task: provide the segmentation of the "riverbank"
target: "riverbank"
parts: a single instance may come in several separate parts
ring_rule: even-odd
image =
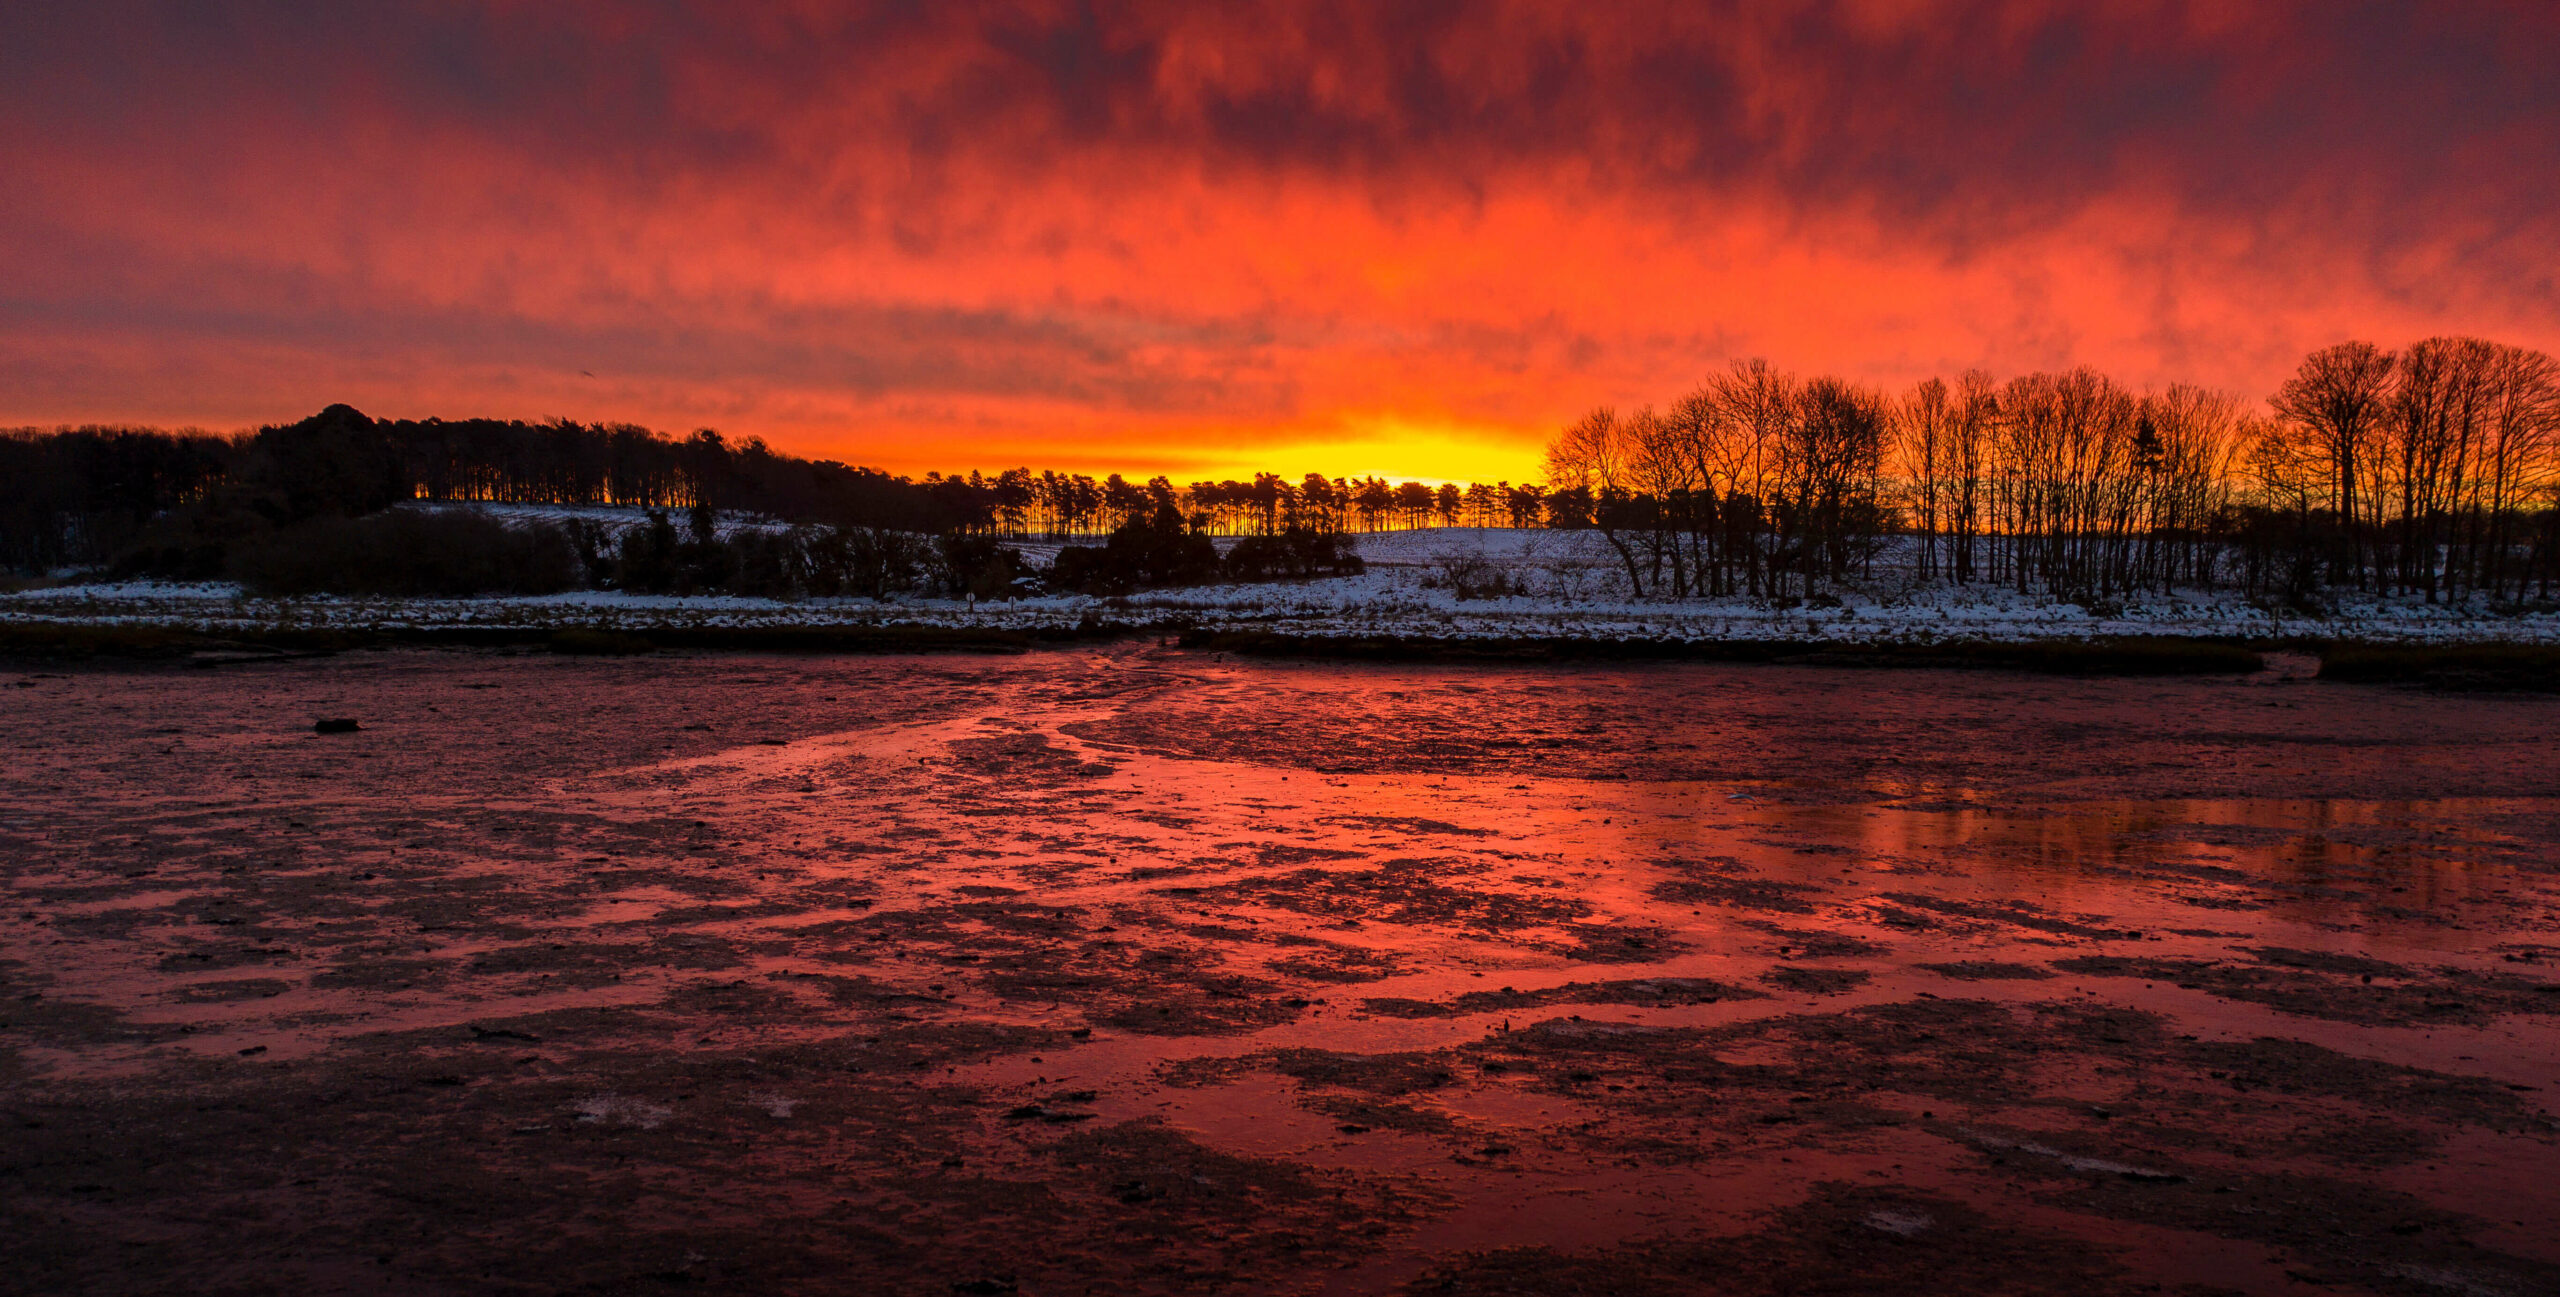
[[[612,657],[679,651],[839,654],[924,653],[1023,653],[1039,648],[1159,637],[1186,650],[1272,659],[1516,664],[1703,662],[1856,668],[1988,669],[2071,676],[2235,675],[2267,671],[2271,652],[2314,658],[2317,678],[2357,683],[2401,683],[2449,689],[2560,692],[2560,648],[2535,644],[2415,645],[2291,640],[2257,644],[2186,637],[1894,642],[1351,636],[1101,622],[1030,630],[910,624],[722,626],[613,623],[613,627],[528,625],[228,626],[213,630],[184,624],[22,618],[0,622],[0,661],[137,660],[223,667],[389,648],[478,649]]]
[[[230,584],[73,583],[0,592],[0,656],[24,658],[166,658],[213,664],[388,646],[518,649],[606,655],[668,650],[816,652],[1021,652],[1046,644],[1177,638],[1186,648],[1273,657],[1416,661],[1781,661],[1844,666],[1974,666],[2068,674],[2155,675],[2257,671],[2267,651],[2316,655],[2333,678],[2484,688],[2560,688],[2560,613],[2513,614],[2371,597],[2317,614],[2255,605],[2230,592],[2204,592],[2094,609],[1999,590],[1871,582],[1796,608],[1746,598],[1641,602],[1571,594],[1573,567],[1535,547],[1493,553],[1521,590],[1534,569],[1553,578],[1547,593],[1459,599],[1446,576],[1481,551],[1452,555],[1452,539],[1405,533],[1362,539],[1372,569],[1359,577],[1153,591],[1114,599],[1066,594],[995,602],[654,596],[595,591],[481,598],[258,597]]]

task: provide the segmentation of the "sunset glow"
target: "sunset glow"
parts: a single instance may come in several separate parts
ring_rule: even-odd
[[[1415,1297],[2560,1293],[2560,130],[2560,0],[26,0],[0,9],[0,1200],[13,1293],[653,1293],[732,1297]]]
[[[141,422],[232,427],[297,418],[336,400],[387,416],[566,417],[763,436],[781,449],[910,472],[1035,466],[1185,477],[1276,471],[1527,479],[1551,430],[1594,405],[1666,400],[1738,356],[1873,381],[2096,364],[2136,388],[2193,380],[2259,400],[2314,346],[2461,332],[2560,347],[2558,22],[2548,6],[1916,5],[1412,8],[1359,6],[706,7],[328,5],[287,23],[244,6],[128,5],[18,11],[1,20],[0,423]]]

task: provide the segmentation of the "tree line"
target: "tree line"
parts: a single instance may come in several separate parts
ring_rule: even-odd
[[[1340,533],[1435,526],[1596,529],[1636,597],[1817,599],[1888,554],[1919,581],[1987,584],[2096,605],[2175,588],[2230,586],[2312,607],[2336,589],[2514,603],[2551,597],[2560,580],[2560,368],[2543,353],[2472,338],[2430,338],[2397,351],[2351,341],[2310,354],[2261,408],[2188,384],[2141,394],[2090,368],[1997,380],[1978,370],[1893,391],[1741,361],[1664,407],[1594,411],[1554,435],[1540,483],[1430,483],[1315,474],[1187,483],[1017,470],[905,478],[700,431],[679,438],[627,424],[372,419],[346,406],[243,435],[103,427],[0,433],[0,564],[17,571],[108,568],[131,575],[197,578],[237,575],[234,555],[259,549],[289,568],[291,548],[270,538],[321,519],[361,519],[402,501],[639,506],[659,516],[646,532],[564,531],[587,580],[653,589],[772,587],[893,594],[939,563],[941,587],[998,593],[1022,579],[989,540],[1122,535],[1121,548],[1082,563],[1094,588],[1128,588],[1172,573],[1210,570],[1182,534],[1276,538],[1247,567],[1301,575],[1348,569]],[[722,539],[708,520],[715,511],[753,512],[794,526],[788,541]]]
[[[920,479],[775,452],[759,438],[730,439],[708,428],[679,438],[632,425],[485,420],[375,420],[342,405],[307,419],[239,435],[100,426],[0,431],[0,568],[31,572],[121,564],[139,575],[218,576],[231,544],[259,531],[322,516],[359,517],[401,501],[630,506],[680,515],[700,506],[756,514],[789,523],[942,536],[1101,537],[1133,524],[1154,528],[1168,514],[1190,530],[1213,535],[1270,536],[1454,525],[1532,527],[1548,522],[1544,492],[1538,485],[1390,483],[1382,478],[1258,475],[1249,481],[1140,481],[1018,468],[995,474],[928,474]]]
[[[1555,434],[1546,449],[1549,524],[1598,528],[1637,597],[1755,596],[1798,601],[1871,569],[1891,538],[1900,538],[1913,577],[1961,585],[1985,583],[2101,606],[2136,594],[2228,585],[2314,607],[2325,589],[2420,595],[2430,602],[2477,594],[2494,605],[2549,598],[2560,581],[2560,368],[2543,353],[2472,338],[2430,338],[2396,352],[2353,341],[2312,353],[2259,412],[2230,395],[2183,384],[2138,394],[2089,367],[1997,381],[1980,370],[1891,393],[1830,377],[1799,378],[1756,360],[1740,362],[1664,408],[1598,409]]]

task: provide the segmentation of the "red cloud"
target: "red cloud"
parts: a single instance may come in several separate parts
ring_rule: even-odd
[[[2458,330],[2560,345],[2560,89],[2560,22],[2547,7],[2084,5],[1244,6],[623,7],[331,5],[288,24],[251,5],[107,6],[0,16],[0,348],[0,421],[131,419],[222,424],[284,418],[341,398],[384,413],[566,415],[756,432],[793,448],[913,470],[1012,463],[1209,473],[1246,467],[1521,476],[1546,428],[1591,404],[1664,398],[1736,354],[1889,382],[1980,364],[2003,372],[2089,361],[2138,384],[2190,379],[2260,395],[2312,345]]]

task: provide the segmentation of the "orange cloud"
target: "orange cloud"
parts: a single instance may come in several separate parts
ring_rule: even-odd
[[[1425,8],[1362,5],[863,7],[367,6],[283,23],[254,9],[197,4],[0,17],[0,154],[23,182],[0,189],[0,420],[251,424],[346,400],[378,413],[582,417],[759,435],[790,449],[912,471],[1010,465],[1224,477],[1262,469],[1524,479],[1547,430],[1592,405],[1664,400],[1741,355],[1888,384],[1979,365],[2001,372],[2092,362],[2138,385],[2187,379],[2261,395],[2308,349],[2352,334],[2392,341],[2453,330],[2559,345],[2560,94],[2546,84],[2560,32],[2548,9],[2159,5],[2109,7],[2027,4]]]

